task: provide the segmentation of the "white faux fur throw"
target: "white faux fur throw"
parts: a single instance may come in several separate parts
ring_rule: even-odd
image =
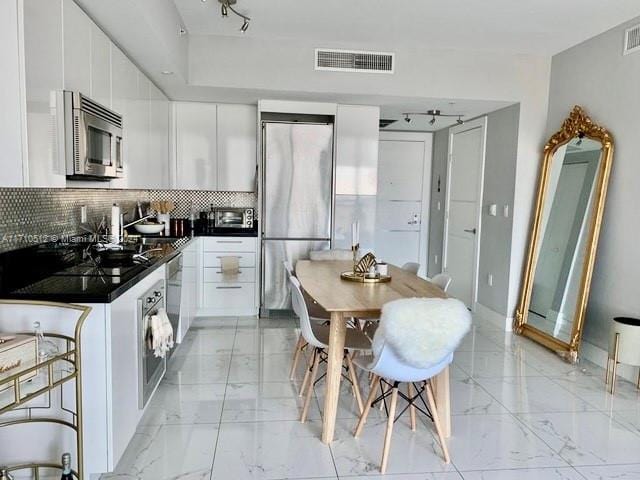
[[[412,298],[398,300],[387,303],[383,307],[379,326],[375,334],[372,347],[374,354],[378,355],[386,342],[392,349],[397,356],[409,365],[415,368],[427,368],[440,360],[449,352],[453,352],[471,327],[471,314],[461,301],[451,298],[446,299],[430,298]]]

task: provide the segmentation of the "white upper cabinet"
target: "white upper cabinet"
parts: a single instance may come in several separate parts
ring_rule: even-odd
[[[88,17],[73,0],[63,0],[63,31],[64,63],[64,86],[66,90],[78,91],[88,96],[91,96],[91,42],[93,22]]]
[[[126,188],[129,175],[130,157],[130,142],[131,138],[134,134],[131,122],[131,113],[134,109],[134,105],[138,94],[138,87],[137,70],[135,66],[115,45],[111,45],[111,57],[112,107],[115,111],[123,116],[123,148],[124,178],[111,181],[111,187],[116,188]]]
[[[128,155],[125,159],[127,166],[125,180],[128,188],[147,188],[148,179],[153,173],[154,166],[149,157],[149,95],[150,81],[142,74],[137,71],[137,91],[133,100],[127,108],[127,116],[124,131],[128,144]]]
[[[219,104],[217,108],[217,190],[226,191],[255,191],[256,187],[257,162],[256,157],[257,129],[257,107],[249,105]]]
[[[64,89],[63,55],[62,0],[24,0],[23,20],[24,31],[26,116],[27,124],[27,151],[24,156],[28,172],[26,185],[34,187],[64,187],[66,183],[66,170],[64,153],[59,142],[55,97],[56,92]]]
[[[111,68],[110,55],[111,43],[109,39],[96,25],[92,23],[91,28],[91,86],[90,97],[95,101],[107,107],[111,107]]]
[[[216,140],[217,108],[216,104],[198,103],[176,103],[175,108],[175,129],[176,143],[175,188],[182,189],[217,190],[217,149]]]
[[[352,105],[338,105],[336,117],[336,195],[376,195],[377,188],[379,124],[379,107]]]
[[[149,97],[150,97],[149,112],[149,137],[148,156],[150,167],[147,172],[148,178],[146,182],[146,188],[154,188],[163,189],[169,187],[169,104],[168,100],[165,96],[154,84],[150,84]]]

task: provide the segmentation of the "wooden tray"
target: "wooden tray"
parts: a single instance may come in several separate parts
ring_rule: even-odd
[[[391,281],[392,277],[390,276],[381,276],[373,278],[368,278],[363,274],[359,273],[355,273],[352,271],[346,271],[341,273],[341,279],[353,282],[376,284],[374,283],[386,283]]]

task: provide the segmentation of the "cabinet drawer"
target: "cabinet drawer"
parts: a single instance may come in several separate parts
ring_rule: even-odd
[[[254,237],[203,237],[203,252],[256,252],[257,239]]]
[[[238,257],[240,267],[255,267],[255,261],[256,253],[229,252],[231,253],[221,252],[206,252],[203,256],[203,267],[221,267],[221,257],[232,256]]]
[[[236,310],[246,308],[254,305],[255,285],[250,283],[240,284],[236,283],[232,284],[223,284],[205,283],[203,286],[203,306],[206,308],[213,308],[221,310]]]
[[[204,282],[229,283],[255,283],[255,268],[240,268],[240,271],[238,275],[234,275],[227,278],[226,279],[222,272],[219,268],[204,268],[203,280]]]

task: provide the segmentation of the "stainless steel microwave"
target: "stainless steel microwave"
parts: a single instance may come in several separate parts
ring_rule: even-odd
[[[63,91],[61,100],[64,106],[64,136],[67,177],[74,179],[105,180],[124,177],[123,150],[123,119],[121,115],[77,92]]]

